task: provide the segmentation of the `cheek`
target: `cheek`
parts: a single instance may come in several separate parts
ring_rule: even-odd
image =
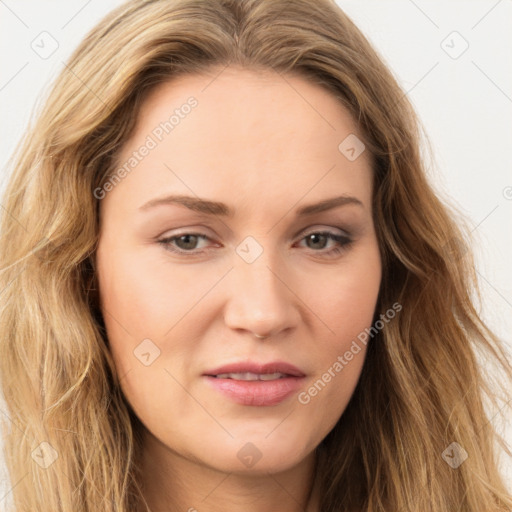
[[[322,328],[326,335],[318,337],[310,350],[314,354],[316,372],[308,381],[297,397],[303,416],[316,417],[319,437],[323,438],[333,428],[347,406],[357,385],[364,363],[367,350],[367,343],[370,339],[367,333],[372,324],[380,285],[381,275],[380,258],[375,250],[367,253],[364,257],[351,259],[343,270],[324,283],[323,293],[309,296],[316,299],[312,307],[329,330]]]
[[[330,336],[334,343],[329,344],[334,348],[342,349],[367,328],[371,325],[375,311],[381,280],[381,263],[377,245],[375,241],[350,255],[341,267],[324,279],[322,293],[316,293],[311,296],[316,298],[314,307],[317,314],[329,328]]]
[[[322,298],[320,311],[331,331],[332,339],[336,339],[340,345],[338,349],[342,348],[366,328],[370,326],[373,319],[380,283],[379,279],[370,279],[366,276],[359,278],[355,273],[336,280],[336,288],[331,287],[329,291]]]
[[[215,311],[215,305],[208,302],[208,294],[227,270],[215,264],[183,265],[171,264],[159,251],[152,251],[150,257],[146,247],[140,252],[118,251],[112,250],[99,268],[100,293],[105,313],[104,317],[112,349],[120,357],[123,351],[132,357],[134,348],[143,340],[149,338],[158,343],[171,336],[176,339],[170,332],[176,328],[174,335],[186,326],[194,330],[198,316],[197,306],[201,302],[201,316],[207,315],[210,308]],[[332,358],[333,352],[342,350],[371,323],[379,290],[381,274],[380,261],[376,242],[370,242],[351,253],[337,265],[316,266],[315,272],[307,272],[292,286],[309,310],[316,334],[321,336],[325,356]]]
[[[127,376],[121,383],[127,397],[143,395],[150,396],[170,378],[164,370],[187,366],[196,349],[196,344],[190,340],[200,335],[205,324],[204,313],[208,307],[207,294],[223,274],[224,270],[204,269],[199,280],[193,265],[184,265],[182,269],[172,264],[157,251],[149,251],[142,251],[105,251],[105,257],[98,266],[98,274],[104,319],[111,352],[120,377]]]
[[[109,318],[105,318],[105,322],[111,325],[115,332],[124,327],[124,337],[129,332],[132,337],[137,339],[154,336],[156,340],[162,338],[173,326],[200,298],[208,288],[205,283],[201,284],[192,278],[192,271],[170,272],[168,265],[164,258],[157,259],[141,255],[134,251],[132,255],[123,255],[117,258],[112,257],[100,275],[100,293],[103,305]]]
[[[170,328],[172,319],[169,317],[167,326],[155,321],[159,313],[159,308],[167,307],[162,302],[159,290],[155,286],[147,265],[142,263],[136,253],[125,250],[117,249],[106,241],[98,250],[97,266],[102,312],[108,336],[110,348],[120,375],[124,375],[134,367],[136,362],[134,351],[143,341],[148,339],[158,341],[159,333]],[[171,299],[174,294],[167,294]],[[177,296],[173,299],[178,301]]]
[[[323,289],[309,296],[311,308],[322,321],[326,335],[319,337],[315,349],[318,364],[314,382],[320,381],[315,389],[310,390],[313,397],[322,392],[323,400],[336,402],[338,408],[347,403],[357,383],[365,359],[367,344],[370,339],[368,333],[373,321],[381,280],[381,264],[376,241],[346,259],[346,264],[336,272],[331,274],[328,279],[322,279]],[[309,384],[314,384],[313,379]],[[328,390],[323,392],[324,387]]]

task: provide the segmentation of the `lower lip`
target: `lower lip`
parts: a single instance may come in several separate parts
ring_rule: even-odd
[[[299,390],[303,381],[303,377],[288,377],[267,381],[245,381],[225,378],[223,379],[209,376],[205,376],[209,384],[236,403],[249,406],[268,406],[277,405]]]

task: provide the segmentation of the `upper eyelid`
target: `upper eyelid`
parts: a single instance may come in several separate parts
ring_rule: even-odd
[[[303,229],[293,236],[294,240],[298,235],[302,241],[307,235],[318,233],[325,233],[340,237],[344,237],[348,239],[352,240],[352,234],[343,229],[334,227],[320,227],[314,226],[312,227]],[[195,230],[193,229],[185,229],[184,231],[173,234],[160,236],[157,242],[168,241],[174,241],[180,237],[186,235],[192,235],[204,240],[205,239],[213,241],[213,237],[210,236],[199,230]]]
[[[306,228],[302,230],[299,231],[296,236],[300,234],[304,236],[309,233],[324,232],[330,232],[334,230],[334,234],[336,234],[350,236],[350,232],[348,230],[337,227],[318,227],[314,226],[311,228]]]
[[[351,230],[339,227],[322,225],[318,224],[311,227],[301,229],[294,234],[291,238],[295,238],[301,234],[304,236],[309,233],[313,233],[325,231],[334,231],[334,234],[344,235],[347,236],[351,236]],[[158,239],[164,239],[177,237],[188,234],[196,235],[201,236],[206,236],[208,239],[213,237],[203,231],[206,227],[197,228],[191,227],[193,228],[182,228],[183,230],[178,229],[178,233],[172,233],[168,235],[164,233],[164,234],[158,237]],[[207,229],[209,231],[211,230]]]

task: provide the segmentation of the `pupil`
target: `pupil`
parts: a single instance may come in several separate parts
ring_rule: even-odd
[[[178,239],[181,240],[188,240],[191,238],[195,238],[195,235],[183,235]],[[190,245],[190,242],[185,241],[185,248],[192,249],[190,248],[194,248],[194,240]]]
[[[311,234],[310,236],[310,240],[317,239],[319,237],[324,237],[324,235],[320,234]]]

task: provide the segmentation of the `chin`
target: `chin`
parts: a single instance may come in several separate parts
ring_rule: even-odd
[[[269,473],[277,473],[286,471],[299,464],[312,453],[316,445],[308,442],[304,437],[300,438],[289,436],[284,432],[280,435],[268,434],[268,433],[250,436],[238,436],[234,439],[230,439],[229,443],[225,444],[218,442],[215,447],[209,446],[201,455],[196,452],[195,457],[200,458],[202,462],[213,469],[227,473],[259,475],[263,476]],[[207,454],[207,459],[203,456]]]

